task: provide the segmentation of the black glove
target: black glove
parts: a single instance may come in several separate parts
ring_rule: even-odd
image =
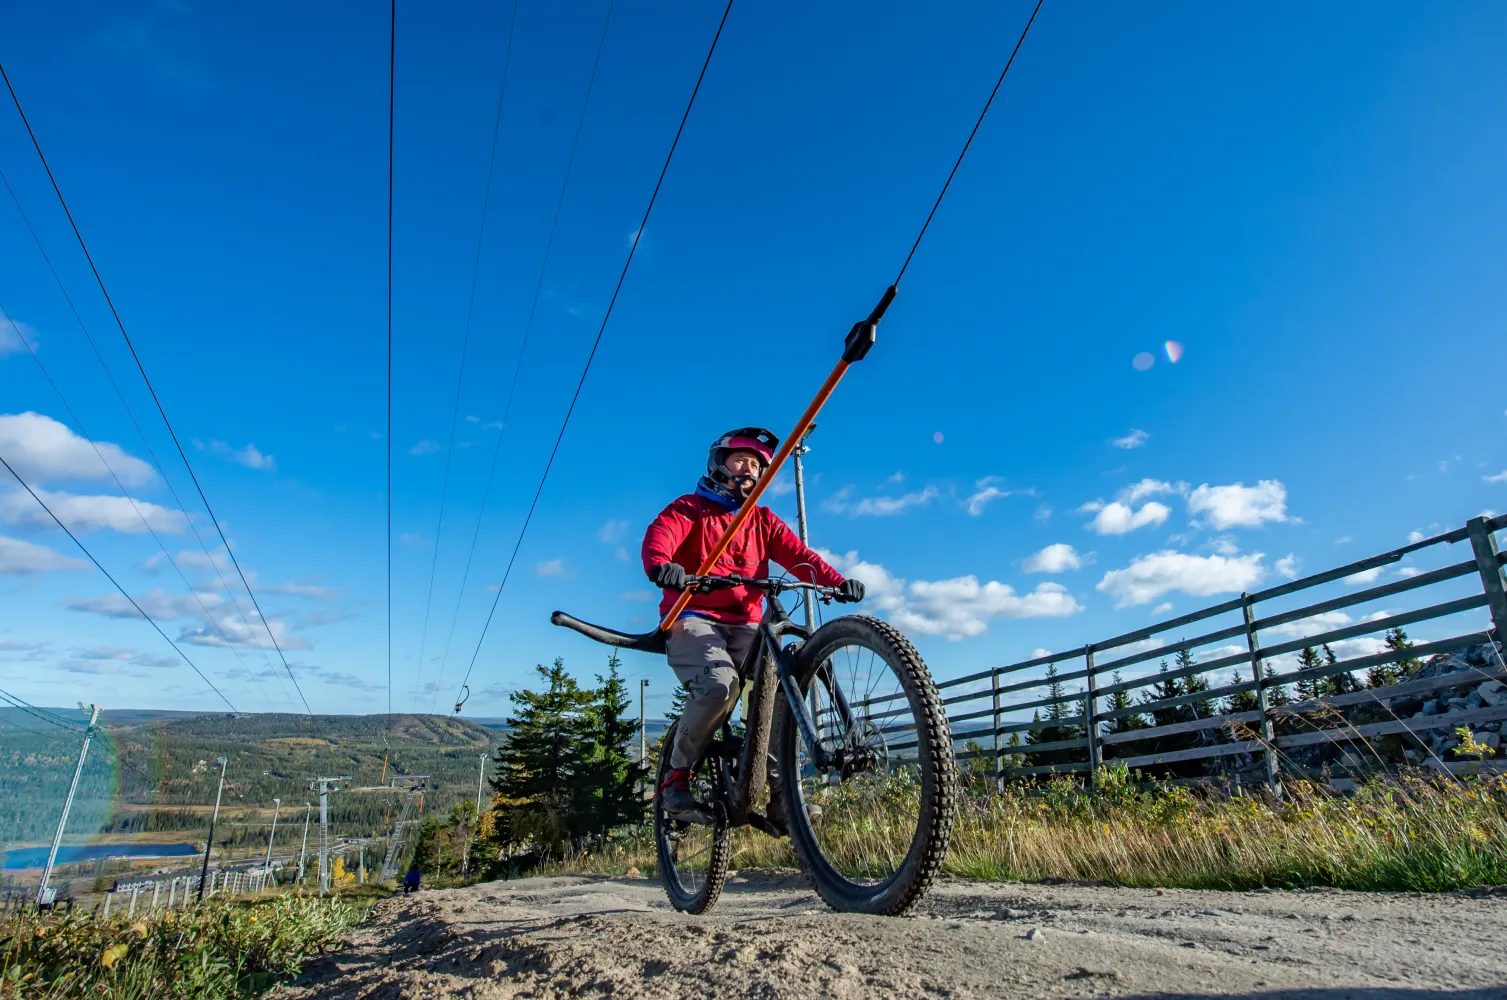
[[[676,563],[670,562],[655,566],[650,574],[650,579],[657,585],[663,588],[679,591],[684,590],[687,584],[687,574],[684,567]]]
[[[837,589],[836,600],[843,603],[854,603],[862,601],[865,595],[865,588],[862,582],[856,579],[848,578]]]

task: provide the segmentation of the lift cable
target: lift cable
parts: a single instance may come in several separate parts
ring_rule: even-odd
[[[46,173],[107,304],[149,392],[200,497],[261,621],[301,699],[308,714],[312,713],[271,627],[239,563],[196,475],[178,436],[170,421],[111,297],[42,149],[35,133],[4,67],[0,63],[0,78],[4,81]]]
[[[446,668],[480,533],[495,476],[504,434],[509,422],[521,370],[530,337],[573,169],[615,5],[615,0],[609,0],[608,7],[573,140],[539,270],[530,311],[520,343],[509,390],[489,467],[488,475],[472,536],[441,661],[430,703],[431,712]]]
[[[435,545],[433,549],[413,695],[413,708],[417,711],[420,683],[425,668],[424,657],[427,646],[427,633],[431,615],[433,594],[455,444],[455,437],[472,325],[480,261],[482,254],[502,116],[509,74],[518,3],[514,0],[506,45],[482,204],[457,377],[452,407],[452,417],[447,441]]]
[[[467,691],[466,686],[527,531],[595,357],[656,201],[733,5],[733,0],[728,0],[657,180],[639,226],[635,232],[628,253],[582,371],[503,575],[461,685],[461,698],[457,703],[456,712],[463,706]]]

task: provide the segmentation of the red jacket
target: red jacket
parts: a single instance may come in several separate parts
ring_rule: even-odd
[[[737,574],[750,577],[768,577],[771,557],[800,580],[838,587],[845,579],[802,541],[768,507],[756,507],[709,575]],[[642,546],[642,559],[646,572],[666,562],[676,562],[693,575],[737,513],[695,494],[686,494],[669,504],[648,527]],[[694,594],[687,608],[722,622],[737,623],[757,622],[762,616],[763,591],[740,586]],[[660,607],[661,618],[670,611],[680,593],[666,588]]]

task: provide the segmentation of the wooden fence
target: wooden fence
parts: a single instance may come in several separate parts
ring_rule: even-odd
[[[1168,773],[1168,765],[1203,760],[1203,769],[1244,763],[1277,789],[1285,751],[1507,720],[1507,707],[1489,706],[1402,720],[1386,709],[1388,701],[1490,680],[1507,681],[1501,656],[1477,670],[1337,693],[1331,689],[1360,686],[1322,681],[1359,671],[1507,639],[1507,581],[1494,533],[1507,526],[1507,516],[1474,518],[1463,527],[1334,569],[1255,592],[1110,639],[939,683],[962,761],[974,771],[1006,779],[1057,773],[1087,772],[1091,781],[1106,761]],[[1480,626],[1443,638],[1277,673],[1272,659],[1401,627],[1443,620],[1484,608]],[[1362,585],[1409,555],[1468,541],[1471,557],[1427,571],[1416,570],[1383,585],[1347,592],[1299,607],[1283,607],[1282,599],[1328,584]],[[1410,611],[1371,614],[1352,624],[1342,610],[1386,598],[1417,597],[1427,588],[1458,591],[1464,583],[1469,592]],[[1223,670],[1235,670],[1233,682],[1161,698],[1144,692]],[[1205,712],[1185,721],[1132,729],[1116,722],[1202,706]],[[1116,681],[1117,673],[1185,652],[1176,668]],[[1321,696],[1287,700],[1285,685],[1301,682],[1329,692]],[[1238,702],[1246,694],[1247,710],[1215,712],[1207,708],[1222,699]],[[1323,616],[1342,627],[1301,635],[1304,620],[1324,628]],[[1191,737],[1197,745],[1166,750],[1167,737]],[[884,698],[867,703],[873,719],[885,718]],[[916,746],[899,733],[892,752]],[[1212,630],[1182,639],[1189,625]],[[1072,738],[1039,740],[1054,733],[1072,733]],[[1234,640],[1239,649],[1207,648]]]

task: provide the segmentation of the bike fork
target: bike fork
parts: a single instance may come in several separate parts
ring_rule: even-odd
[[[802,696],[793,674],[793,655],[774,643],[777,678],[803,737],[811,751],[812,764],[818,772],[825,772],[833,766],[832,758],[821,744],[814,721],[808,707],[807,700]],[[839,703],[839,711],[845,714],[846,704],[844,699]],[[837,692],[836,697],[842,699],[841,692]]]

